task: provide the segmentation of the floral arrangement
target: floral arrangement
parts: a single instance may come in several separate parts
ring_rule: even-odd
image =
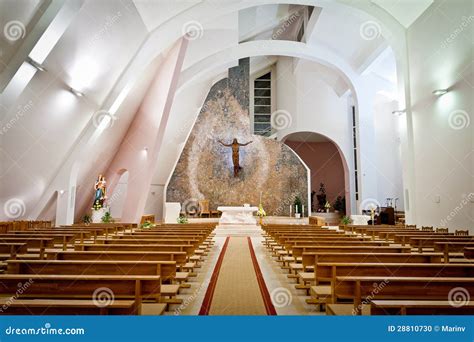
[[[94,210],[98,210],[102,209],[103,206],[102,205],[99,200],[96,200],[94,203],[92,208],[90,209]]]
[[[156,227],[156,224],[152,223],[150,222],[152,221],[147,220],[143,223],[142,223],[140,227],[144,229],[148,229]]]
[[[177,223],[180,224],[187,224],[188,222],[188,220],[186,216],[182,215],[180,215],[177,219]]]
[[[257,212],[257,216],[262,218],[266,216],[266,213],[263,208],[263,206],[260,202],[259,207]]]
[[[327,209],[330,209],[331,208],[331,204],[328,202],[330,201],[326,201],[325,206],[323,206]]]

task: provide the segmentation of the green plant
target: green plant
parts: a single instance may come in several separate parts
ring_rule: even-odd
[[[82,223],[86,224],[90,224],[92,221],[92,219],[90,215],[86,214],[82,217],[82,220],[81,218]]]
[[[352,219],[348,216],[343,216],[340,222],[342,226],[343,225],[347,225],[352,223]]]
[[[103,217],[102,215],[101,221],[104,223],[113,223],[114,221],[114,220],[111,215],[110,212],[106,212],[104,215]]]
[[[295,214],[296,212],[301,214],[302,212],[302,207],[303,205],[300,197],[298,196],[296,196],[294,200],[293,205],[295,207]],[[298,209],[297,211],[296,209],[297,207]]]
[[[148,229],[156,227],[157,226],[153,223],[150,222],[152,221],[147,220],[139,226],[143,229]]]
[[[188,222],[188,220],[186,216],[182,215],[180,215],[177,219],[177,223],[182,224],[187,224]]]

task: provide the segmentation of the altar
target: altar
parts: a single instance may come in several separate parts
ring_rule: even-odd
[[[234,225],[257,226],[257,219],[253,216],[253,212],[255,212],[259,209],[257,207],[243,206],[238,207],[236,206],[221,206],[216,209],[222,212],[222,214],[219,220],[219,225]]]

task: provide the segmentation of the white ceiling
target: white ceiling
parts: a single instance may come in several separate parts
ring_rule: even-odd
[[[399,21],[400,24],[407,28],[435,1],[432,0],[372,0],[371,2],[378,5],[384,9]]]

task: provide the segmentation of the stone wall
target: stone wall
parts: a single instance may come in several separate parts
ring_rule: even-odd
[[[207,97],[174,171],[167,189],[166,202],[181,202],[188,210],[196,206],[197,200],[208,199],[212,210],[221,205],[239,206],[245,203],[258,206],[260,194],[262,192],[262,203],[268,215],[288,215],[295,196],[299,196],[307,209],[307,197],[308,189],[306,169],[294,152],[284,144],[261,136],[251,135],[250,130],[249,107],[249,59],[242,59],[237,67],[229,69],[229,77],[221,80],[212,87]],[[232,148],[221,146],[219,139],[229,145],[233,138],[237,138],[240,143],[253,142],[249,145],[240,148],[240,164],[242,168],[237,178],[233,176]]]

